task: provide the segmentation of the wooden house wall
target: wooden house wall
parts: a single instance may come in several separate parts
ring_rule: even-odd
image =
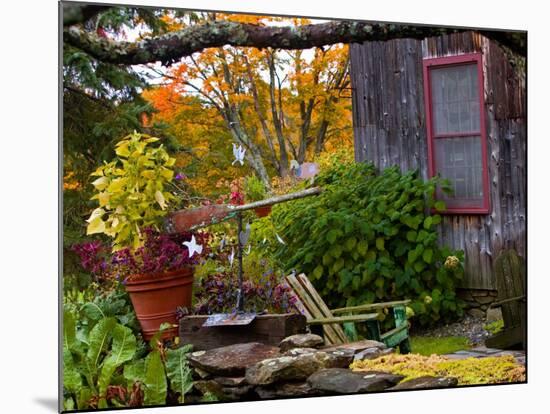
[[[489,163],[490,197],[491,212],[487,215],[447,215],[443,217],[440,235],[440,243],[466,251],[466,274],[462,287],[473,289],[496,289],[496,283],[491,264],[502,248],[513,248],[525,258],[526,250],[525,220],[526,208],[526,121],[524,79],[517,76],[506,55],[497,44],[477,34],[467,32],[422,40],[404,39],[381,42],[370,42],[350,45],[353,116],[356,161],[372,161],[379,169],[398,164],[403,171],[417,169],[424,179],[428,178],[428,162],[427,139],[423,86],[422,59],[475,52],[483,52],[485,109]]]

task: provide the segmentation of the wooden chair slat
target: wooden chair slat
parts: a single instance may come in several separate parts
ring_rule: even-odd
[[[296,278],[301,284],[307,293],[308,292],[310,296],[319,308],[325,318],[329,318],[333,317],[331,311],[317,292],[305,274],[301,273]],[[344,331],[340,325],[331,325],[339,337],[343,344],[349,342],[346,335]]]

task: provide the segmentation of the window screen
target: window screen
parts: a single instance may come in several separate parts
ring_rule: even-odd
[[[471,209],[475,210],[486,209],[488,205],[484,183],[486,179],[485,162],[483,162],[484,152],[482,146],[485,142],[481,126],[481,117],[480,106],[482,102],[479,90],[479,60],[456,63],[456,59],[449,65],[435,63],[429,66],[427,72],[429,86],[427,90],[431,124],[429,131],[431,143],[430,161],[434,174],[438,174],[450,181],[453,194],[449,195],[438,192],[438,198],[444,200],[449,210]]]

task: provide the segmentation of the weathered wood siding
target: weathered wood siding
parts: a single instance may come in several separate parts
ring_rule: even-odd
[[[493,260],[503,248],[513,248],[524,258],[526,253],[525,215],[526,211],[526,136],[525,84],[522,76],[518,76],[502,49],[495,43],[477,34],[469,32],[422,40],[405,39],[350,45],[353,97],[353,115],[356,161],[371,160],[379,169],[398,164],[403,171],[417,169],[425,180],[428,176],[427,136],[423,87],[422,59],[476,52],[483,52],[484,82],[491,212],[487,215],[446,215],[443,219],[440,234],[440,243],[466,251],[466,276],[462,287],[474,289],[496,289],[496,283],[492,269]]]

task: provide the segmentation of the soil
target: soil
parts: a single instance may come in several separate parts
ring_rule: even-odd
[[[460,336],[467,337],[472,345],[483,345],[484,342],[491,334],[484,329],[486,322],[485,318],[478,318],[467,315],[461,320],[457,322],[429,328],[415,328],[414,325],[411,329],[411,334],[417,336],[441,337],[452,336]]]

